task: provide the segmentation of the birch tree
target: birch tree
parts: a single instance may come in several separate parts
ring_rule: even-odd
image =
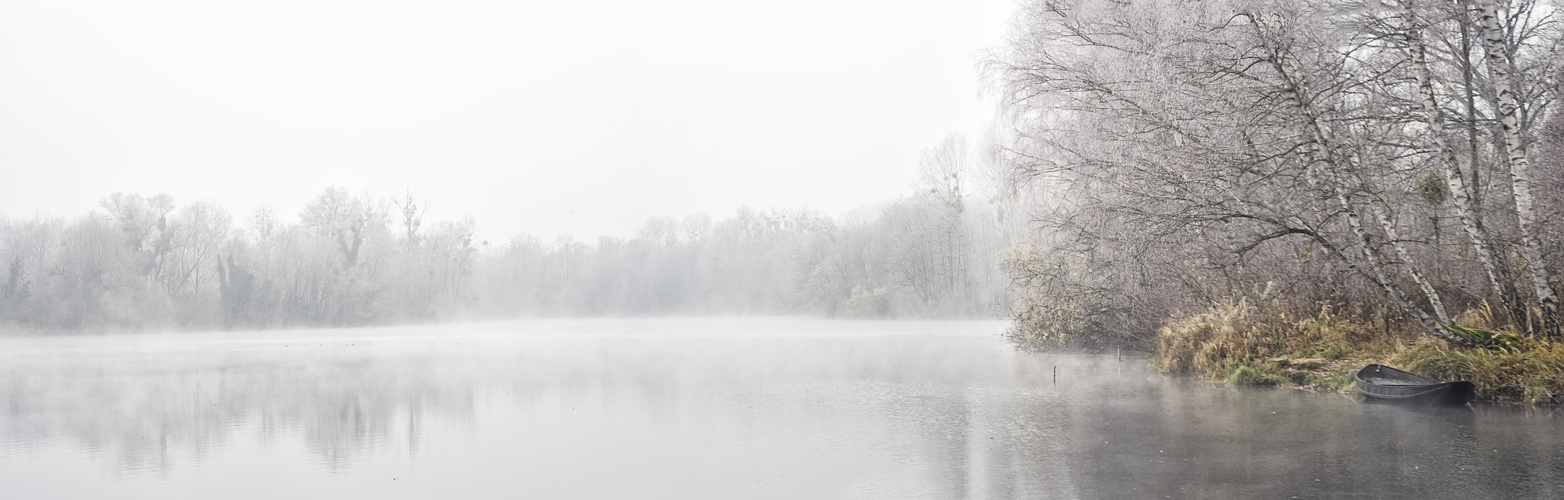
[[[1526,137],[1523,137],[1521,107],[1518,101],[1518,86],[1512,71],[1512,62],[1508,56],[1507,36],[1501,24],[1501,12],[1496,0],[1479,0],[1477,4],[1480,12],[1479,22],[1488,71],[1494,86],[1500,124],[1514,201],[1514,213],[1519,223],[1523,255],[1534,292],[1540,305],[1543,331],[1550,336],[1560,337],[1559,305],[1542,258],[1543,253],[1539,236],[1541,222],[1537,219]]]
[[[1551,68],[1537,47],[1557,46],[1559,35],[1549,22],[1478,16],[1488,28],[1467,30],[1464,11],[1433,4],[1421,9],[1410,0],[1392,3],[1327,1],[1038,0],[1025,3],[1007,51],[988,63],[1018,134],[1007,156],[1013,173],[1048,193],[1035,212],[1048,253],[1071,252],[1092,272],[1051,273],[1061,279],[1091,275],[1096,283],[1123,287],[1122,293],[1096,294],[1155,317],[1181,306],[1246,290],[1254,283],[1283,283],[1283,290],[1344,302],[1368,286],[1431,335],[1458,343],[1471,343],[1446,300],[1450,292],[1472,308],[1470,297],[1492,297],[1524,330],[1525,307],[1512,275],[1506,237],[1485,216],[1515,216],[1521,259],[1548,335],[1559,318],[1539,240],[1541,220],[1528,216],[1527,117],[1544,111],[1553,93],[1507,81],[1507,67]],[[1434,61],[1424,36],[1434,24],[1444,33],[1483,33],[1488,51],[1486,80],[1463,60],[1468,48],[1449,40]],[[1467,268],[1438,241],[1446,193],[1477,264]],[[1513,206],[1483,205],[1485,186],[1477,181],[1496,158],[1508,167]],[[1466,171],[1445,119],[1447,106],[1465,109]],[[1486,133],[1484,117],[1499,117],[1499,134]],[[1484,153],[1489,144],[1503,144],[1502,159]],[[1482,276],[1479,290],[1465,286],[1467,275]],[[1030,279],[1024,286],[1070,286]],[[1493,95],[1488,108],[1476,97]]]

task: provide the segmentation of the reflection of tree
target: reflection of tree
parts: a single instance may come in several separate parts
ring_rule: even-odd
[[[1265,498],[1294,495],[1317,497],[1361,496],[1365,497],[1446,496],[1459,492],[1472,498],[1504,496],[1519,491],[1540,491],[1557,476],[1557,465],[1546,465],[1549,445],[1496,428],[1477,434],[1471,413],[1424,412],[1400,406],[1358,403],[1347,397],[1250,388],[1214,387],[1194,381],[1155,377],[1147,387],[1135,382],[1090,389],[1094,397],[1071,397],[1067,410],[1050,412],[1065,420],[1067,448],[1060,451],[1069,464],[1070,480],[1080,490],[1079,496],[1092,498],[1169,497]],[[1483,446],[1473,435],[1486,435],[1511,448],[1503,455],[1517,458],[1514,464],[1499,456],[1473,457]],[[1103,367],[1094,370],[1099,377],[1111,372]]]
[[[870,398],[897,428],[915,436],[912,455],[930,467],[923,474],[937,479],[938,496],[954,498],[1265,498],[1291,495],[1392,497],[1407,496],[1547,496],[1561,471],[1555,439],[1542,438],[1535,426],[1490,424],[1479,429],[1471,411],[1418,410],[1392,405],[1361,404],[1343,396],[1302,394],[1292,391],[1220,388],[1192,381],[1148,376],[1138,363],[1117,366],[1112,357],[1016,356],[998,367],[1015,375],[985,380],[983,371],[972,371],[965,385],[944,385],[940,376],[920,377],[896,391]],[[1486,409],[1477,418],[1516,419],[1520,410]],[[1053,365],[1059,367],[1059,383],[1051,382]]]
[[[622,475],[623,483],[710,466],[750,479],[786,469],[795,474],[782,488],[820,488],[817,475],[833,475],[854,491],[880,497],[1007,498],[1277,497],[1291,495],[1384,497],[1459,491],[1475,498],[1547,496],[1562,471],[1553,420],[1497,410],[1451,415],[1367,405],[1333,395],[1213,387],[1193,381],[1148,376],[1139,361],[1119,364],[1111,357],[1025,355],[997,349],[995,338],[880,335],[854,336],[817,328],[818,338],[777,335],[789,322],[770,330],[713,321],[706,337],[682,335],[689,321],[544,322],[548,334],[530,338],[526,333],[475,342],[437,337],[343,336],[302,347],[300,339],[204,344],[197,339],[154,345],[121,339],[10,339],[0,344],[0,446],[7,454],[63,448],[85,450],[123,475],[168,473],[241,445],[256,432],[264,443],[299,440],[311,461],[329,471],[365,470],[372,459],[418,452],[419,442],[446,421],[467,425],[518,408],[521,419],[499,419],[504,429],[477,429],[480,437],[508,436],[490,447],[522,462],[561,462],[554,470]],[[926,323],[851,322],[855,332],[906,332]],[[547,434],[549,445],[602,449],[604,454],[568,456],[562,449],[532,446]],[[615,460],[638,466],[636,471],[602,468]],[[647,456],[673,458],[674,465],[644,461]],[[754,336],[728,337],[738,329]]]
[[[29,449],[61,441],[114,458],[117,472],[166,471],[182,463],[197,462],[230,443],[241,429],[257,427],[266,441],[293,435],[302,436],[307,449],[332,469],[346,468],[394,441],[387,438],[394,433],[409,433],[409,445],[417,446],[417,426],[429,417],[467,422],[472,416],[472,372],[464,359],[440,359],[423,351],[394,354],[324,344],[311,350],[298,347],[242,351],[186,352],[110,355],[107,351],[60,358],[10,358],[0,369],[0,401],[6,401],[0,433],[6,448]]]

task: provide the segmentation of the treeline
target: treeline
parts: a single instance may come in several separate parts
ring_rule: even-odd
[[[98,209],[76,219],[42,218],[0,221],[0,258],[8,265],[0,295],[0,324],[43,330],[121,330],[330,326],[531,316],[715,314],[811,314],[858,317],[993,316],[1007,303],[1001,255],[1019,229],[1010,197],[972,194],[982,157],[971,153],[964,139],[953,137],[926,154],[916,194],[837,219],[805,210],[739,210],[736,216],[718,221],[704,215],[651,218],[635,237],[582,242],[565,235],[550,241],[524,234],[502,243],[475,240],[475,220],[425,222],[425,204],[410,193],[392,200],[329,187],[292,218],[264,208],[239,223],[215,202],[176,203],[171,197],[115,193],[103,199]]]
[[[1500,1],[1026,0],[1009,42],[988,64],[1016,133],[1007,162],[1014,177],[1050,194],[1037,208],[1044,232],[1010,266],[1024,293],[1012,335],[1022,347],[1148,345],[1163,322],[1233,297],[1287,301],[1316,312],[1322,303],[1344,313],[1403,319],[1430,335],[1464,345],[1484,342],[1487,335],[1464,328],[1478,322],[1534,337],[1560,336],[1559,277],[1564,268],[1564,117],[1556,109],[1564,31],[1558,2],[1526,0]]]

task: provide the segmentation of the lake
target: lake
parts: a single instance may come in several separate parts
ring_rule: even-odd
[[[546,320],[358,329],[0,338],[0,498],[957,498],[1301,497],[1564,497],[1564,427],[1552,409],[1488,408],[1430,411],[1361,402],[1347,395],[1230,387],[1148,373],[1144,357],[1016,354],[999,337],[1007,323],[991,321],[856,321],[782,318]]]

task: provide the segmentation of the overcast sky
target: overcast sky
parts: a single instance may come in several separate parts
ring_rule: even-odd
[[[568,232],[588,242],[600,235],[631,236],[647,217],[704,212],[723,218],[739,207],[805,207],[833,214],[909,193],[918,153],[954,130],[978,135],[992,111],[981,98],[975,66],[981,49],[995,45],[1009,23],[1011,0],[597,1],[84,1],[0,0],[0,216],[80,215],[109,192],[170,193],[179,203],[208,198],[224,204],[240,224],[263,203],[290,217],[329,184],[388,197],[410,189],[430,202],[433,220],[475,216],[483,237],[502,240],[523,231],[549,239]]]

